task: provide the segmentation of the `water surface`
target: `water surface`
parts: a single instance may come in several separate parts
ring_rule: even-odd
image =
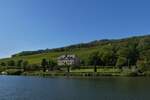
[[[77,79],[57,78],[50,78],[34,77],[14,76],[0,76],[0,100],[150,100],[150,78],[142,77],[113,77],[104,77],[97,79]]]

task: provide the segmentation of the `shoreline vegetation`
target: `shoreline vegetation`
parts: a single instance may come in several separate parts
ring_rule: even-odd
[[[0,70],[1,74],[5,75],[23,75],[44,76],[78,76],[85,77],[112,76],[150,76],[150,35],[145,35],[147,36],[140,36],[121,39],[113,40],[100,40],[94,41],[87,43],[83,43],[55,49],[49,49],[33,51],[26,51],[22,52],[12,55],[12,57],[4,59],[0,59]]]
[[[103,76],[124,76],[131,77],[146,76],[150,76],[150,71],[146,71],[142,73],[141,73],[136,70],[129,69],[125,69],[109,68],[98,68],[96,73],[95,71],[94,73],[94,69],[78,69],[70,70],[70,72],[64,71],[54,70],[56,71],[47,71],[43,72],[43,70],[29,71],[23,71],[23,69],[8,69],[4,71],[3,72],[2,70],[0,75],[10,75],[25,76],[35,76],[50,77],[79,77],[86,78],[87,77],[96,78]]]

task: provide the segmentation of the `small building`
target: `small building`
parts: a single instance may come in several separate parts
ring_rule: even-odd
[[[71,55],[65,54],[67,55],[63,55],[57,58],[57,62],[59,66],[68,65],[72,65],[79,66],[80,64],[80,59],[75,55]]]

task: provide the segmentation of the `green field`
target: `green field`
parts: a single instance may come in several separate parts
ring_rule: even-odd
[[[30,63],[28,64],[40,64],[42,59],[43,59],[43,58],[56,60],[56,58],[63,54],[66,54],[66,52],[50,52],[48,53],[34,54],[35,55],[21,56],[13,57],[11,58],[1,59],[0,62],[5,62],[9,60],[13,60],[16,61],[21,59],[22,60],[26,60]],[[90,48],[84,48],[72,50],[71,52],[67,52],[67,53],[71,54],[75,54],[76,55],[81,59],[87,60],[90,53],[92,53],[92,52],[100,49],[99,45],[98,47],[94,47],[89,49]]]
[[[103,68],[99,68],[98,67],[97,72],[102,73],[119,73],[121,71],[119,69],[107,68],[108,69]],[[95,70],[91,68],[89,69],[79,69],[71,70],[71,72],[93,72]]]

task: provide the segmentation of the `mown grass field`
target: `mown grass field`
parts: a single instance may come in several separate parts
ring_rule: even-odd
[[[107,68],[108,69],[103,68],[99,68],[98,67],[97,72],[104,73],[116,73],[121,71],[119,69]],[[79,69],[71,70],[71,72],[94,72],[94,69],[90,68],[91,69]]]

